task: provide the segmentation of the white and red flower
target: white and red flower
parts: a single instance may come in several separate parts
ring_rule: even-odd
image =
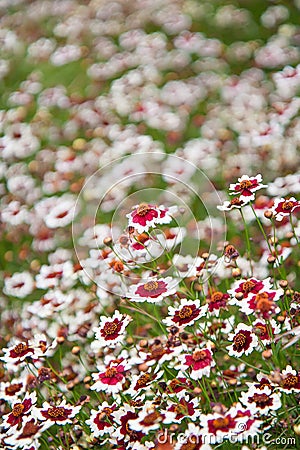
[[[180,440],[179,438],[175,445],[174,450],[188,450],[189,448],[195,450],[211,450],[212,448],[209,443],[205,443],[204,437],[202,434],[202,429],[198,426],[193,423],[188,423],[188,427],[184,434],[184,436],[180,434]]]
[[[165,415],[160,411],[157,405],[148,400],[145,403],[141,411],[140,410],[137,419],[131,419],[128,423],[131,429],[138,432],[148,433],[150,431],[156,430],[160,428],[161,422],[165,419]]]
[[[258,340],[257,336],[253,333],[251,325],[250,327],[242,323],[239,323],[234,333],[230,333],[227,338],[234,343],[227,347],[229,356],[234,356],[239,357],[244,354],[248,355],[255,349],[258,344]]]
[[[285,198],[275,199],[274,205],[271,209],[276,220],[281,222],[283,218],[290,215],[293,212],[300,207],[300,202],[293,197],[286,199]]]
[[[260,173],[256,177],[251,177],[244,175],[238,179],[238,183],[234,184],[230,184],[229,190],[234,191],[229,194],[234,195],[238,194],[241,201],[248,203],[256,198],[254,193],[258,190],[262,188],[267,187],[267,185],[262,184],[262,177]]]
[[[209,377],[211,368],[215,366],[215,362],[212,355],[211,349],[208,347],[206,348],[201,348],[197,349],[191,354],[183,354],[178,357],[180,364],[180,370],[189,372],[190,377],[196,381],[204,376]]]
[[[251,385],[248,391],[241,394],[240,400],[250,411],[254,415],[260,414],[261,415],[265,415],[270,413],[270,411],[275,411],[281,407],[281,402],[280,398],[281,394],[273,392],[267,385],[261,389],[256,388],[255,385]]]
[[[242,312],[248,315],[255,313],[259,316],[263,317],[264,319],[268,319],[272,315],[279,312],[280,308],[274,303],[279,300],[283,293],[284,290],[278,289],[276,290],[265,290],[255,295],[250,295],[247,300],[242,300],[239,305]]]
[[[4,279],[4,287],[3,292],[7,295],[19,298],[24,298],[30,294],[31,294],[34,288],[34,282],[32,277],[30,273],[25,271],[19,273],[15,272],[12,276]]]
[[[175,214],[178,208],[175,206],[168,208],[161,205],[159,206],[151,204],[145,203],[141,203],[141,204],[134,206],[132,212],[126,215],[128,219],[128,225],[135,228],[138,233],[148,232],[149,228],[154,227],[158,224],[169,224],[172,220],[172,214]]]
[[[122,390],[125,379],[125,372],[131,367],[124,361],[119,361],[115,362],[111,361],[107,366],[98,367],[98,373],[93,373],[92,377],[95,382],[91,387],[90,390],[102,391],[106,391],[107,393],[114,394]]]
[[[300,372],[295,371],[289,364],[285,367],[287,368],[282,371],[282,379],[280,385],[280,390],[285,393],[300,392]]]
[[[91,410],[91,417],[85,422],[90,428],[95,438],[102,436],[106,434],[110,434],[114,431],[115,427],[112,425],[114,421],[112,414],[116,409],[116,405],[110,405],[106,402],[104,402],[99,406],[98,410]]]
[[[218,205],[217,208],[218,209],[221,211],[230,211],[234,209],[240,209],[244,206],[248,204],[248,202],[243,199],[239,197],[236,197],[229,201],[224,201],[222,205]]]
[[[145,283],[139,283],[131,286],[126,294],[126,297],[135,302],[142,302],[146,301],[150,303],[158,303],[164,299],[162,298],[172,295],[176,292],[176,288],[178,284],[178,280],[171,277],[164,278],[152,278]]]
[[[252,278],[239,280],[234,283],[231,289],[228,290],[228,292],[232,298],[229,302],[230,305],[239,305],[241,300],[248,297],[251,294],[257,294],[265,289],[270,289],[272,285],[269,277],[264,280],[259,280],[253,277]]]
[[[13,404],[19,401],[19,396],[20,396],[25,392],[26,388],[25,382],[20,379],[18,379],[14,378],[12,382],[1,382],[0,385],[0,398],[10,403],[11,404]]]
[[[272,340],[274,335],[280,333],[280,328],[274,319],[272,319],[267,322],[263,319],[257,319],[252,323],[253,329],[254,332],[258,335],[259,339],[263,344],[267,344],[271,343]]]
[[[13,434],[5,437],[4,441],[9,447],[14,449],[21,448],[25,450],[37,449],[39,446],[38,439],[41,435],[43,431],[49,428],[48,423],[43,423],[39,422],[33,417],[29,415],[25,417],[22,428],[18,431],[14,430]]]
[[[113,438],[116,438],[119,444],[123,444],[125,449],[127,447],[124,443],[130,442],[130,444],[133,442],[141,442],[141,439],[146,435],[140,431],[134,430],[131,426],[131,422],[139,417],[137,413],[135,412],[135,408],[125,403],[120,409],[112,413],[112,417],[113,416],[117,425],[116,429],[112,435]]]
[[[207,305],[200,307],[200,300],[192,300],[182,299],[179,306],[175,307],[169,306],[168,308],[169,316],[162,321],[169,327],[176,326],[182,328],[193,325],[195,321],[199,319],[205,315],[207,311]]]
[[[127,326],[130,322],[132,320],[130,316],[126,315],[122,315],[117,309],[114,314],[110,319],[104,316],[100,317],[100,323],[98,328],[94,328],[95,336],[96,339],[92,342],[91,347],[94,351],[104,347],[113,347],[124,340],[125,334],[125,330]]]
[[[31,394],[27,393],[22,401],[18,401],[12,405],[11,412],[3,416],[3,421],[2,425],[6,428],[10,429],[13,428],[19,429],[22,427],[24,419],[30,412],[37,399],[35,391]],[[7,432],[10,434],[10,431]]]
[[[46,401],[43,403],[42,408],[35,408],[32,413],[33,416],[40,421],[44,421],[48,426],[57,425],[63,425],[72,423],[72,419],[80,412],[81,406],[73,406],[66,404],[66,400],[63,400],[60,404],[56,405],[52,405]]]
[[[199,400],[196,398],[189,400],[188,397],[183,396],[175,403],[171,403],[164,412],[165,418],[163,422],[164,424],[175,423],[180,423],[184,418],[188,418],[189,421],[194,421],[200,416],[201,412],[198,408],[199,404]]]

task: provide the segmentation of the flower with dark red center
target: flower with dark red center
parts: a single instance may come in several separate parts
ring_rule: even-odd
[[[251,177],[244,175],[238,179],[238,183],[234,184],[230,184],[229,190],[231,190],[230,195],[234,195],[238,194],[241,201],[247,203],[255,199],[255,195],[254,193],[258,190],[262,188],[267,187],[267,185],[262,184],[262,177],[260,173],[256,177]]]
[[[133,211],[125,216],[128,218],[128,223],[129,227],[134,227],[137,231],[140,234],[144,232],[148,232],[149,228],[154,227],[158,224],[165,224],[170,223],[172,219],[171,215],[175,213],[178,207],[167,208],[162,205],[158,207],[158,206],[151,204],[146,203],[142,203],[133,207]]]
[[[285,370],[282,371],[282,379],[280,385],[280,390],[286,393],[296,392],[300,392],[300,373],[295,370],[289,365],[288,365]]]
[[[276,393],[271,390],[267,385],[261,389],[257,389],[253,383],[247,392],[242,392],[240,399],[243,404],[247,406],[252,414],[254,415],[258,413],[262,415],[268,414],[271,411],[276,410],[281,407],[280,393]]]
[[[188,418],[191,421],[195,421],[196,418],[200,416],[201,412],[198,408],[199,402],[196,398],[189,401],[188,402],[188,398],[183,397],[174,404],[173,402],[166,410],[165,413],[166,417],[164,420],[164,424],[175,423],[180,423],[184,418]]]
[[[263,344],[267,344],[270,343],[274,335],[280,333],[280,328],[277,324],[275,320],[271,319],[268,324],[265,320],[261,319],[257,319],[257,320],[253,322],[252,327],[253,325],[253,332],[257,335],[259,339]]]
[[[21,427],[25,416],[29,413],[32,407],[36,402],[36,396],[35,392],[31,394],[26,394],[23,400],[14,404],[10,413],[4,416],[3,417],[3,426],[6,428],[16,427],[19,428]]]
[[[218,205],[217,208],[218,209],[222,211],[230,211],[235,208],[239,209],[246,205],[248,203],[239,197],[235,197],[230,201],[224,201],[222,205]]]
[[[110,434],[115,430],[114,423],[114,418],[112,414],[116,409],[116,405],[110,405],[106,402],[104,402],[99,406],[98,410],[91,410],[91,417],[85,422],[90,428],[95,438],[106,434]]]
[[[228,290],[228,294],[230,294],[232,298],[228,304],[234,304],[239,305],[241,301],[246,298],[251,294],[257,294],[263,290],[267,290],[271,288],[270,277],[262,281],[253,277],[248,279],[239,280],[235,282],[232,288]]]
[[[182,299],[180,305],[177,307],[171,307],[173,306],[168,307],[168,312],[169,314],[167,318],[162,321],[168,326],[175,326],[183,328],[187,326],[194,325],[195,321],[199,319],[205,315],[207,311],[207,305],[200,307],[200,300],[192,300]]]
[[[278,289],[276,290],[270,290],[258,293],[258,294],[249,296],[248,299],[241,302],[240,307],[242,312],[248,315],[255,313],[261,317],[267,319],[275,313],[279,312],[279,308],[275,302],[280,299],[284,290]]]
[[[212,357],[212,353],[210,348],[203,348],[201,349],[196,349],[192,355],[188,355],[184,354],[179,356],[178,358],[181,363],[179,369],[184,371],[188,370],[192,379],[197,380],[205,376],[209,377],[211,368],[215,366],[215,362]]]
[[[47,402],[43,402],[42,408],[36,408],[33,412],[33,416],[39,420],[44,421],[50,426],[55,424],[60,425],[64,425],[68,423],[72,423],[72,418],[80,412],[81,406],[76,406],[66,405],[66,401],[64,399],[60,404],[55,406],[51,405]]]
[[[229,355],[238,357],[244,354],[246,355],[250,354],[253,350],[258,344],[258,339],[256,335],[252,331],[252,327],[240,323],[237,327],[235,333],[229,334],[228,339],[234,343],[227,347]]]
[[[126,294],[126,297],[131,299],[131,301],[138,302],[142,302],[146,301],[151,303],[155,303],[160,302],[163,298],[167,296],[172,295],[176,292],[176,287],[179,281],[170,277],[167,277],[163,279],[159,279],[155,278],[150,280],[145,283],[141,283],[131,286]]]
[[[149,431],[158,429],[160,427],[160,423],[164,420],[165,416],[160,412],[155,404],[148,400],[145,403],[137,418],[129,421],[129,425],[132,430],[139,432],[139,431],[147,433]]]
[[[108,366],[98,367],[99,373],[93,373],[92,376],[95,382],[91,387],[91,390],[101,391],[105,391],[109,393],[116,393],[122,390],[125,379],[125,372],[129,369],[129,365],[127,363],[120,361],[122,362],[111,362]]]
[[[25,383],[22,382],[15,379],[13,383],[7,382],[1,382],[0,385],[0,396],[2,400],[5,400],[12,404],[20,401],[18,398],[25,390]]]
[[[173,394],[173,395],[188,389],[192,388],[192,384],[191,381],[186,378],[182,377],[177,377],[179,378],[175,378],[168,383],[167,387],[166,392],[169,396]]]
[[[21,430],[14,429],[14,433],[5,438],[5,443],[11,448],[25,448],[29,450],[34,450],[38,445],[37,439],[42,435],[40,434],[50,426],[46,422],[41,423],[37,422],[35,418],[29,415],[24,417],[24,419]]]
[[[100,317],[100,323],[98,328],[94,328],[95,336],[95,341],[92,342],[91,346],[94,351],[107,346],[113,347],[120,342],[124,341],[125,335],[125,330],[127,326],[131,320],[130,316],[126,315],[122,315],[117,309],[114,314],[110,319],[104,316]]]
[[[290,215],[293,212],[300,207],[300,202],[293,197],[292,197],[288,199],[283,198],[277,199],[275,199],[274,205],[271,210],[272,211],[274,216],[277,221],[282,221],[283,218]]]
[[[119,441],[117,442],[133,442],[137,441],[140,442],[144,435],[141,431],[137,431],[132,428],[130,424],[132,420],[138,419],[138,415],[133,407],[125,403],[120,409],[113,412],[112,415],[114,417],[115,421],[118,425],[118,427],[115,426],[115,432],[111,435]]]

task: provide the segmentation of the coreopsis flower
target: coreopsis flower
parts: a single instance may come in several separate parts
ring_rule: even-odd
[[[34,360],[38,360],[42,357],[51,356],[58,342],[55,340],[48,346],[46,338],[44,335],[36,335],[35,338],[26,342],[19,342],[12,346],[7,348],[4,348],[3,351],[6,354],[0,358],[8,366],[13,370],[15,370],[19,364],[23,363],[27,358]]]
[[[257,389],[253,384],[247,392],[241,392],[240,400],[251,412],[254,415],[260,414],[261,415],[265,415],[280,408],[281,406],[280,393],[273,392],[267,385],[261,389]]]
[[[154,227],[158,224],[169,224],[172,220],[172,214],[175,214],[178,208],[175,206],[167,208],[162,205],[158,206],[146,203],[141,203],[141,204],[134,206],[132,212],[126,215],[128,219],[128,225],[134,227],[138,233],[148,232],[149,229]]]
[[[188,420],[194,422],[200,416],[201,412],[198,408],[199,404],[199,400],[196,398],[189,400],[188,396],[183,396],[175,402],[168,405],[164,412],[165,418],[163,421],[164,424],[175,423],[181,423],[184,418],[188,418]]]
[[[220,310],[228,308],[227,307],[227,301],[229,297],[229,294],[220,292],[221,291],[217,291],[212,293],[210,297],[207,298],[208,305],[208,312],[213,315],[218,316],[219,316]]]
[[[129,395],[134,398],[138,395],[139,395],[146,390],[150,390],[148,389],[151,388],[152,384],[155,380],[160,379],[163,374],[163,370],[158,373],[151,373],[151,369],[148,370],[148,371],[142,374],[132,375],[131,382],[131,383],[128,390],[126,390],[126,394]]]
[[[295,370],[289,365],[287,365],[285,369],[282,372],[282,379],[280,385],[280,389],[281,391],[286,393],[299,392],[300,390],[300,373]]]
[[[191,381],[185,377],[179,372],[177,376],[177,378],[174,378],[168,382],[165,392],[170,396],[175,395],[182,395],[179,393],[183,393],[188,390],[193,389],[193,386]]]
[[[282,221],[284,217],[288,216],[293,212],[300,207],[300,202],[293,197],[289,197],[291,198],[285,199],[286,198],[275,199],[274,205],[271,209],[273,215],[277,221]]]
[[[192,300],[182,299],[179,305],[176,307],[169,306],[168,309],[169,314],[167,318],[163,319],[163,321],[168,327],[175,326],[182,328],[193,325],[195,321],[199,319],[205,315],[207,311],[207,305],[200,307],[200,300]]]
[[[91,387],[90,390],[102,391],[106,391],[107,393],[114,394],[122,390],[125,379],[125,375],[126,371],[130,368],[130,365],[124,361],[119,362],[110,362],[108,366],[102,366],[98,367],[98,372],[92,374],[92,377],[95,382]]]
[[[15,379],[10,382],[1,382],[0,385],[0,398],[10,403],[11,404],[17,403],[19,400],[20,402],[19,397],[25,392],[26,388],[24,381],[23,380],[14,378]]]
[[[253,277],[252,278],[239,280],[234,283],[231,289],[228,290],[228,294],[230,294],[232,298],[228,303],[231,305],[239,305],[240,301],[246,298],[251,294],[257,294],[265,289],[270,289],[272,285],[271,286],[270,278],[263,280],[259,280]]]
[[[107,402],[103,402],[99,407],[98,410],[92,410],[90,418],[84,422],[90,427],[90,428],[95,438],[102,436],[106,434],[111,434],[115,428],[113,424],[114,420],[112,413],[116,410],[117,406],[114,404],[110,406]]]
[[[181,351],[181,347],[179,346],[172,347],[158,339],[154,341],[154,342],[145,349],[141,348],[139,351],[139,356],[148,366],[157,365],[157,371],[161,365],[165,362],[174,360],[178,356]]]
[[[280,312],[280,308],[275,303],[282,295],[284,291],[280,289],[274,290],[266,290],[255,295],[250,295],[247,300],[242,300],[239,305],[242,312],[248,315],[254,313],[264,318],[264,319],[268,319],[270,316]]]
[[[112,434],[112,437],[116,439],[119,444],[123,444],[124,448],[126,448],[126,442],[130,445],[134,442],[141,442],[141,440],[145,435],[143,432],[134,430],[131,426],[131,421],[139,418],[138,414],[135,412],[135,408],[125,403],[118,410],[113,412],[112,415],[114,417],[116,425],[115,430]]]
[[[180,367],[179,365],[180,370],[189,372],[190,377],[196,381],[204,376],[209,377],[211,368],[215,366],[215,362],[213,359],[211,350],[208,346],[207,348],[196,349],[192,354],[185,354],[179,355]]]
[[[229,190],[234,192],[230,192],[230,195],[239,195],[239,199],[247,203],[255,199],[255,195],[254,193],[262,188],[267,187],[267,185],[262,184],[262,177],[260,173],[256,177],[251,177],[244,175],[238,179],[238,183],[234,184],[230,184]]]
[[[132,430],[145,433],[146,435],[150,431],[156,430],[160,428],[160,424],[165,418],[165,414],[159,411],[158,405],[157,405],[149,400],[144,403],[142,410],[139,413],[137,418],[129,420],[128,424]]]
[[[274,335],[280,333],[280,328],[274,319],[269,320],[269,324],[263,319],[257,319],[252,323],[253,329],[253,330],[257,335],[259,339],[259,341],[266,345],[267,344],[271,343],[272,340]]]
[[[80,412],[81,406],[73,406],[66,404],[66,400],[63,400],[60,404],[56,405],[52,405],[46,401],[43,403],[42,408],[35,408],[32,413],[33,417],[34,417],[40,421],[45,422],[49,427],[55,424],[58,425],[63,425],[72,423],[72,419]]]
[[[229,355],[239,357],[244,354],[248,355],[255,349],[258,344],[258,339],[256,335],[252,331],[252,327],[244,324],[240,323],[236,328],[234,333],[230,333],[227,338],[234,343],[227,347]]]
[[[74,216],[75,212],[75,203],[74,199],[61,198],[61,200],[57,200],[56,204],[49,212],[45,217],[44,220],[48,228],[55,228],[64,227],[70,224]]]
[[[122,315],[117,309],[114,314],[110,319],[104,316],[100,317],[100,325],[92,330],[95,332],[95,340],[92,342],[91,347],[94,351],[104,347],[113,347],[124,340],[125,336],[125,330],[127,326],[130,322],[132,320],[130,316],[126,315]]]
[[[248,202],[243,199],[239,197],[236,197],[229,201],[224,201],[222,205],[218,205],[217,208],[218,209],[221,211],[230,211],[234,209],[240,209],[244,206],[248,204]]]
[[[171,277],[164,278],[152,278],[145,283],[140,283],[130,286],[125,296],[132,301],[137,302],[142,302],[146,301],[150,303],[158,303],[162,301],[164,297],[172,295],[176,292],[176,287],[178,283],[178,280]]]
[[[30,413],[32,407],[36,402],[37,398],[35,392],[31,393],[31,394],[27,393],[22,401],[20,400],[12,404],[11,412],[3,416],[3,421],[2,426],[7,429],[8,434],[11,434],[11,428],[19,429],[21,428],[25,417]]]
[[[231,407],[229,410],[223,413],[216,413],[204,415],[204,414],[200,416],[200,422],[203,427],[201,430],[204,443],[221,443],[232,435],[236,440],[241,442],[249,436],[256,435],[259,431],[259,427],[262,422],[254,418],[249,409],[243,408],[241,404],[237,402],[236,406]]]
[[[10,277],[4,278],[4,287],[3,291],[6,295],[13,296],[19,298],[24,298],[30,294],[31,294],[34,288],[34,282],[32,277],[30,273],[25,271],[25,272],[15,273]]]
[[[49,428],[48,423],[44,422],[44,423],[39,422],[33,417],[29,415],[25,417],[21,430],[14,430],[13,434],[6,437],[4,439],[5,444],[11,448],[21,448],[25,450],[37,449],[39,446],[38,439],[47,428]]]

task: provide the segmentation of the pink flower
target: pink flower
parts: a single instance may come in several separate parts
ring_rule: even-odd
[[[131,301],[138,302],[142,302],[146,301],[152,303],[157,303],[161,301],[164,297],[172,295],[176,292],[176,288],[178,281],[169,277],[162,279],[152,278],[147,282],[134,285],[130,286],[129,290],[126,295],[126,297],[131,299]]]
[[[293,211],[300,207],[300,202],[293,197],[292,197],[288,199],[283,198],[277,199],[275,199],[274,205],[271,209],[276,220],[281,222],[283,218],[290,215]]]
[[[215,366],[215,361],[213,360],[212,353],[210,348],[204,348],[200,349],[196,349],[191,355],[184,354],[179,356],[178,358],[181,363],[179,368],[184,371],[189,371],[191,379],[198,380],[204,376],[209,377],[211,368]]]
[[[162,321],[168,326],[175,326],[184,328],[184,327],[193,325],[197,319],[201,318],[206,314],[207,310],[207,305],[200,307],[200,300],[192,300],[182,299],[180,305],[176,308],[169,306],[168,310],[170,315]]]
[[[253,193],[258,190],[268,186],[261,183],[262,179],[261,173],[254,177],[251,177],[244,175],[238,179],[238,183],[234,184],[230,184],[229,190],[234,191],[229,194],[234,195],[239,194],[239,199],[247,203],[255,199],[255,194]]]
[[[112,394],[116,393],[122,390],[125,379],[125,372],[129,369],[129,365],[122,361],[120,362],[112,362],[107,366],[99,367],[99,373],[93,373],[92,377],[96,382],[91,386],[91,390],[102,391]]]
[[[138,233],[148,232],[149,228],[154,227],[158,224],[169,224],[172,220],[172,215],[177,211],[177,207],[166,208],[162,205],[158,206],[146,203],[142,203],[139,205],[134,206],[133,211],[125,216],[128,218],[128,225],[134,227]]]
[[[258,339],[256,335],[252,331],[252,327],[246,325],[240,322],[237,327],[235,333],[229,334],[228,339],[234,343],[227,347],[229,355],[239,357],[244,354],[249,355],[255,348],[258,344]]]

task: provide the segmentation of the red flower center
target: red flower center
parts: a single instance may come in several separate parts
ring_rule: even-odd
[[[137,385],[140,389],[141,388],[147,385],[151,380],[151,378],[149,374],[145,374],[141,376],[137,381]]]
[[[290,388],[296,386],[298,382],[298,377],[296,375],[290,374],[283,380],[283,387],[285,387]]]
[[[157,288],[158,290],[159,285],[157,281],[150,281],[145,284],[144,284],[143,288],[147,291],[151,292],[156,290]]]
[[[105,376],[109,378],[113,378],[117,373],[117,369],[113,367],[112,368],[108,368],[105,373]]]
[[[220,418],[213,420],[213,425],[215,429],[221,429],[226,428],[229,424],[229,420],[226,416],[225,418]]]
[[[138,207],[136,211],[137,215],[139,215],[141,217],[145,216],[151,209],[147,203],[141,203]]]
[[[54,418],[63,417],[65,416],[65,412],[66,412],[64,408],[62,407],[53,407],[48,409],[47,413],[49,416]]]
[[[192,308],[188,307],[189,306],[184,306],[179,312],[178,314],[181,319],[190,318],[193,313],[193,312]]]
[[[194,351],[194,352],[192,356],[194,360],[195,361],[199,361],[203,360],[207,358],[207,353],[203,350],[198,350]]]
[[[33,419],[29,422],[27,422],[23,429],[21,436],[23,438],[28,438],[35,435],[39,429],[40,427],[40,426],[34,423],[34,419]]]
[[[242,290],[244,293],[248,293],[252,291],[251,290],[255,287],[255,283],[253,281],[249,280],[245,282],[242,285]]]
[[[239,351],[240,350],[245,346],[247,337],[242,333],[240,331],[234,338],[234,344],[235,348]]]
[[[13,350],[14,350],[14,351],[17,355],[21,354],[28,349],[28,345],[23,343],[20,343],[16,345]]]
[[[117,330],[118,327],[116,323],[114,322],[108,322],[110,323],[106,323],[103,329],[103,333],[106,335],[110,335],[114,334]]]
[[[25,407],[24,406],[22,403],[18,403],[15,405],[14,406],[12,410],[12,413],[14,417],[18,417],[22,414]]]
[[[243,189],[248,189],[252,186],[252,182],[249,180],[244,180],[240,182],[240,187]]]
[[[283,210],[285,211],[289,211],[293,208],[294,204],[292,201],[286,200],[288,201],[283,202],[282,207]]]

